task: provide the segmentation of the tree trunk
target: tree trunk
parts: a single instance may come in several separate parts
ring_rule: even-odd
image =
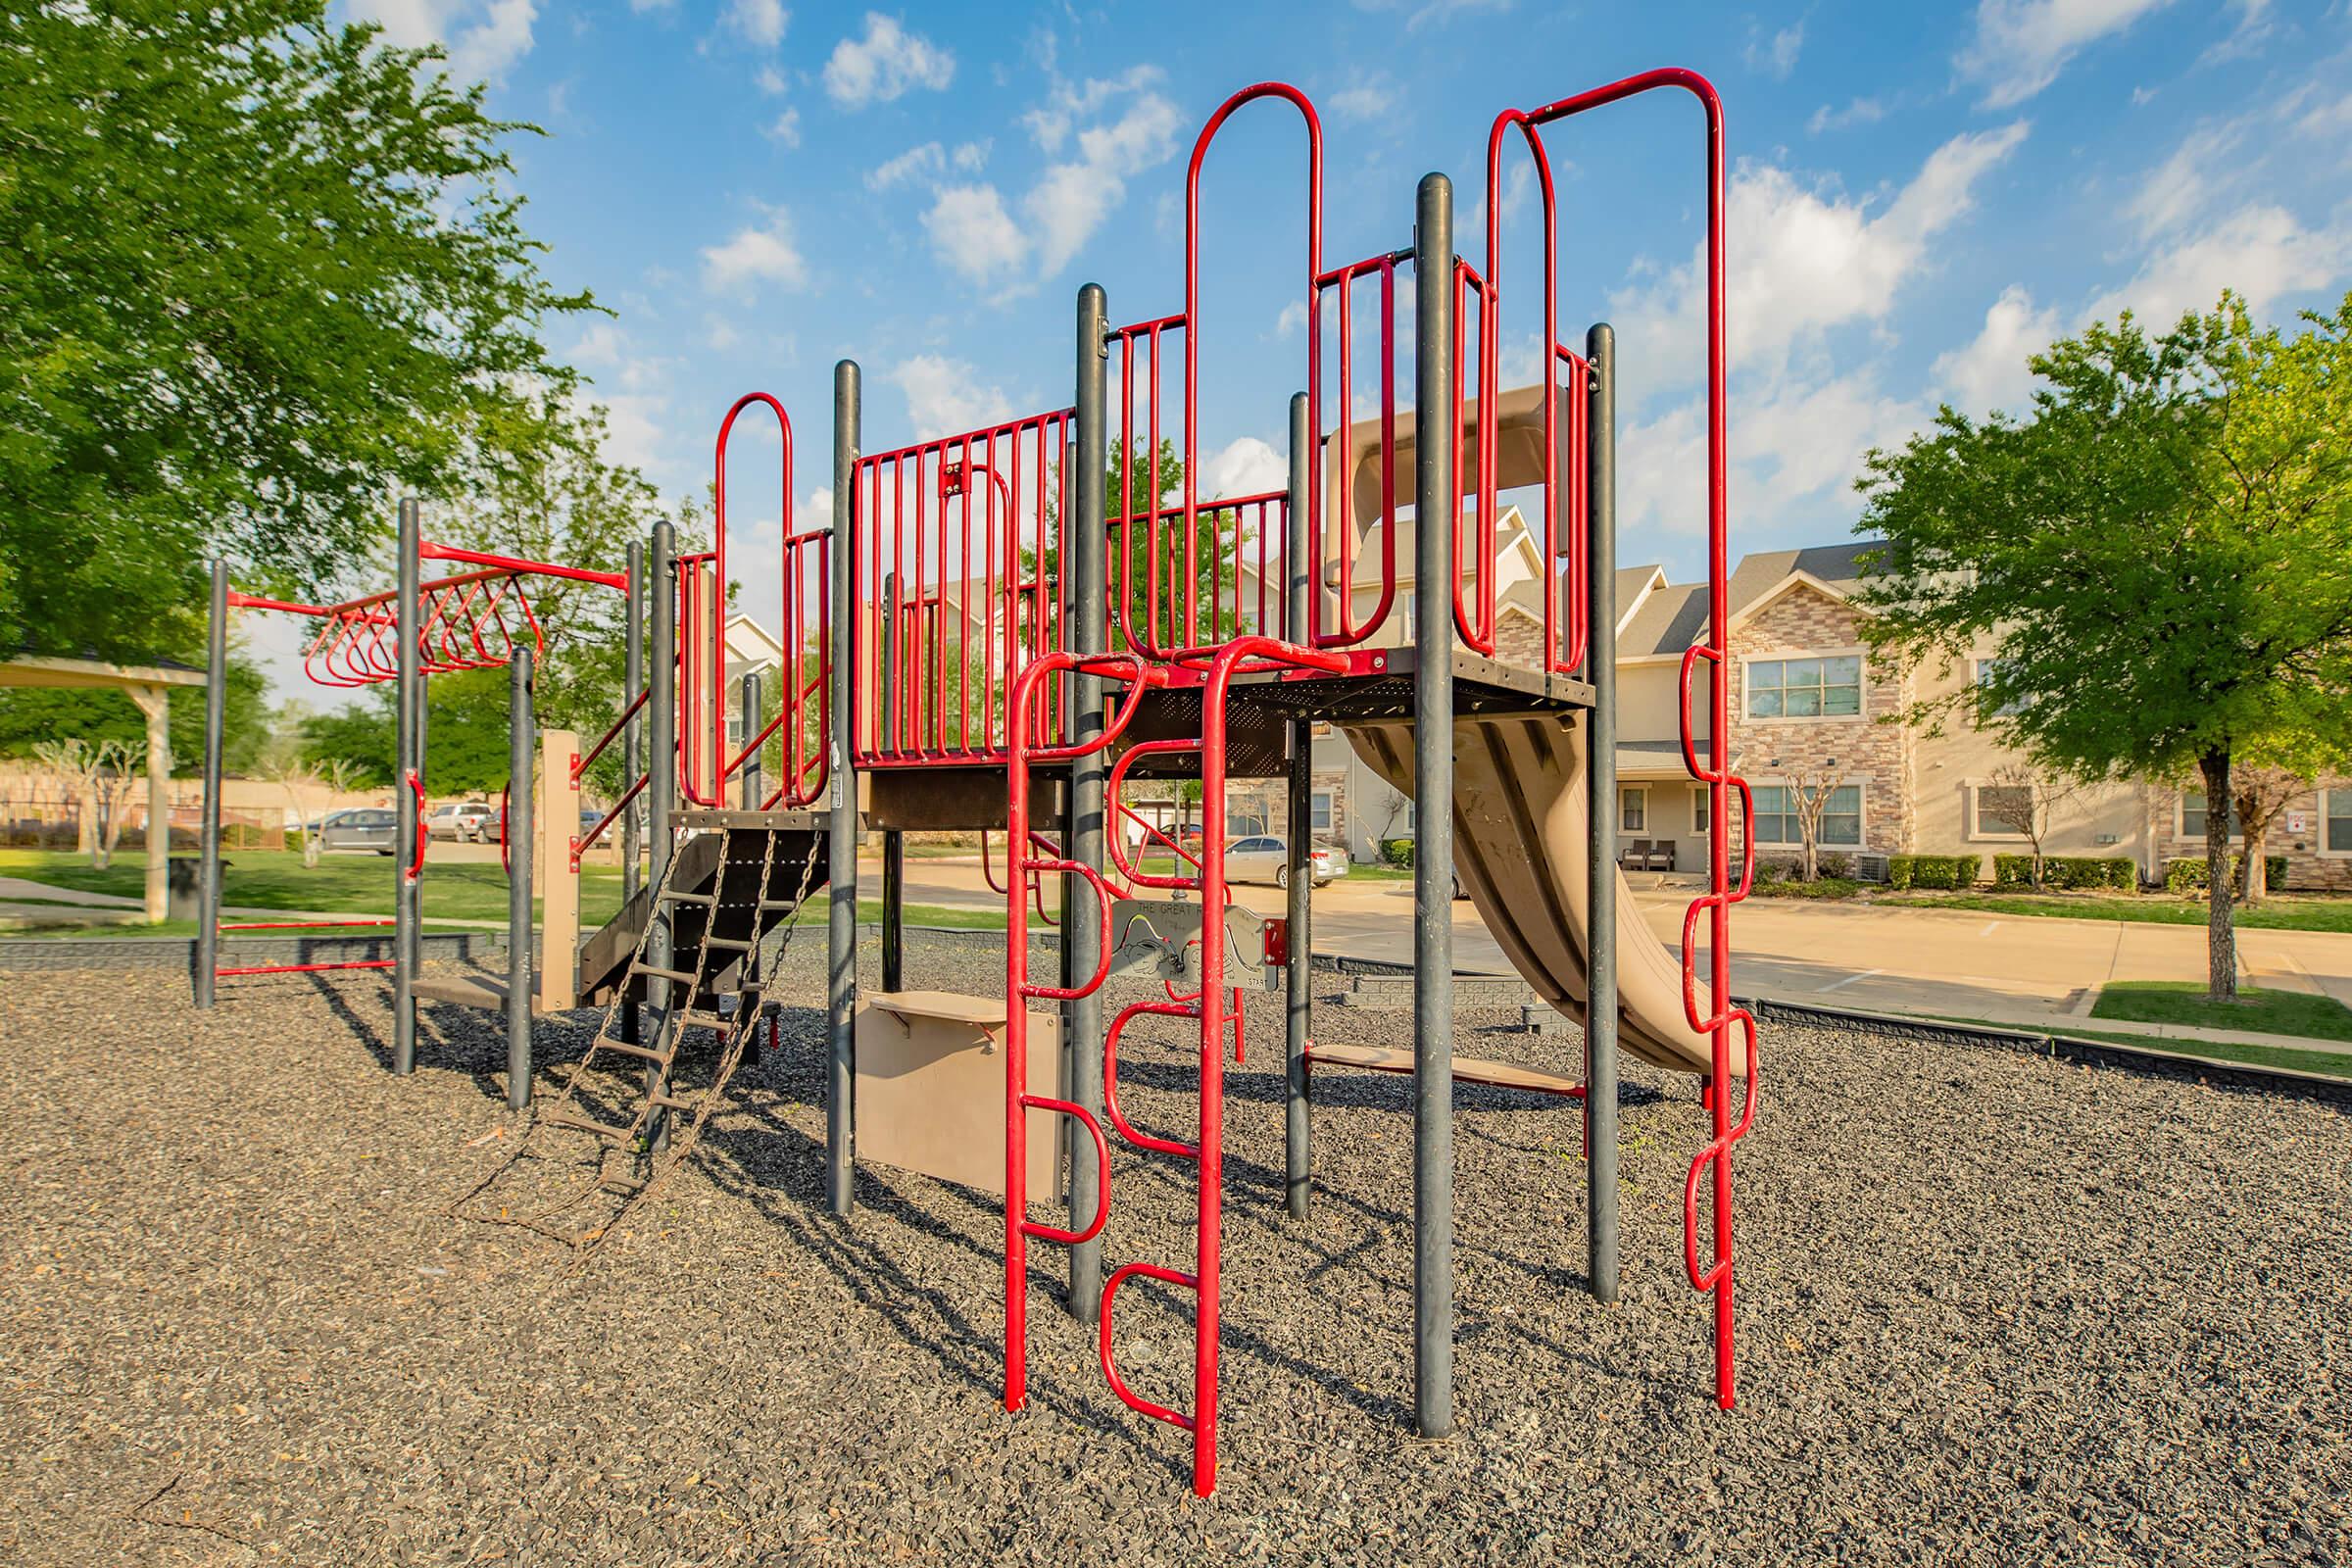
[[[2239,877],[2242,902],[2249,906],[2258,906],[2267,892],[2267,867],[2264,853],[2267,823],[2259,822],[2249,816],[2240,816],[2244,836],[2243,857]]]
[[[2216,1002],[2235,1000],[2236,988],[2232,899],[2229,850],[2230,757],[2227,750],[2216,750],[2201,757],[2199,764],[2205,787],[2206,812],[2206,852],[2208,883],[2209,997]]]
[[[85,779],[79,786],[76,830],[76,852],[91,855],[93,865],[101,865],[98,857],[97,799],[94,785]]]

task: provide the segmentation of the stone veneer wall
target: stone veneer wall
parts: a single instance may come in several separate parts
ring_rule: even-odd
[[[1800,583],[1736,629],[1732,639],[1730,751],[1736,770],[1756,786],[1813,771],[1863,784],[1862,851],[1877,854],[1904,853],[1911,848],[1911,740],[1906,727],[1881,721],[1903,707],[1903,688],[1873,672],[1864,657],[1861,714],[1851,717],[1757,720],[1745,716],[1744,661],[1855,653],[1860,647],[1859,616],[1852,608]],[[1788,859],[1801,853],[1797,846],[1760,846],[1760,853]],[[1824,846],[1824,853],[1853,853],[1849,846]]]

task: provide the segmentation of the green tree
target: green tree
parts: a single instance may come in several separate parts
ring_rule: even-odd
[[[2031,362],[2039,382],[2026,420],[1994,414],[1980,423],[1949,408],[1899,452],[1872,451],[1859,486],[1869,500],[1858,531],[1884,534],[1862,601],[1877,615],[1868,632],[1879,660],[1900,669],[1935,662],[1946,670],[1989,642],[1997,646],[1988,679],[1917,706],[1913,718],[1959,710],[2006,735],[2041,764],[2088,779],[2201,774],[2206,789],[2211,995],[2235,995],[2228,823],[2233,757],[2321,744],[2339,753],[2352,734],[2352,298],[2294,336],[2255,327],[2238,298],[2225,294],[2220,308],[2151,339],[2128,316],[2053,345]]]
[[[43,741],[75,739],[144,746],[146,720],[123,691],[102,689],[0,688],[0,757],[28,758]],[[228,662],[223,759],[226,770],[240,773],[253,762],[270,731],[266,676],[252,662],[232,653]],[[200,689],[179,688],[172,693],[168,725],[173,767],[178,776],[190,776],[200,767],[203,755],[205,697]]]
[[[439,51],[386,48],[374,26],[329,24],[324,0],[222,0],[195,8],[129,0],[35,0],[0,11],[0,645],[184,658],[201,647],[205,558],[229,555],[245,587],[315,598],[367,561],[388,527],[392,493],[441,493],[466,447],[518,403],[520,386],[568,382],[540,345],[543,318],[592,304],[545,281],[509,178],[512,138],[532,128],[489,118],[479,86],[455,83],[435,66]]]

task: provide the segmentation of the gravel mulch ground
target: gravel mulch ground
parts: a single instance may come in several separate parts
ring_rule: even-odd
[[[869,1167],[848,1225],[821,1212],[817,1012],[794,1011],[783,1051],[747,1069],[696,1160],[579,1274],[557,1242],[446,1217],[444,1207],[511,1146],[492,1021],[436,1012],[414,1079],[384,1073],[389,1012],[374,975],[238,982],[207,1016],[168,975],[52,973],[0,980],[0,1097],[12,1129],[0,1224],[0,1559],[13,1564],[1183,1562],[2352,1563],[2352,1116],[2324,1104],[2000,1054],[1789,1027],[1768,1033],[1764,1111],[1739,1161],[1742,1407],[1727,1415],[1710,1402],[1705,1304],[1681,1278],[1680,1181],[1702,1127],[1689,1085],[1630,1066],[1624,1124],[1626,1297],[1606,1309],[1582,1293],[1581,1154],[1573,1107],[1487,1090],[1458,1095],[1458,1437],[1434,1444],[1410,1436],[1408,1083],[1330,1076],[1318,1083],[1319,1201],[1304,1224],[1281,1217],[1277,1014],[1253,998],[1253,1064],[1230,1076],[1222,1486],[1208,1502],[1187,1494],[1185,1435],[1126,1412],[1100,1379],[1091,1339],[1055,1306],[1061,1251],[1037,1248],[1028,1412],[1000,1410],[1001,1215],[980,1196]],[[1167,1158],[1126,1155],[1117,1167],[1110,1255],[1184,1261],[1185,1172]],[[1119,1357],[1144,1392],[1175,1396],[1187,1362],[1189,1302],[1123,1295]],[[1186,1068],[1171,1036],[1138,1037],[1122,1079],[1139,1121],[1181,1127]],[[1496,1032],[1504,1014],[1463,1013],[1461,1051],[1569,1069],[1576,1038]],[[986,953],[945,946],[911,955],[910,984],[992,992],[1002,969]],[[1328,1038],[1399,1042],[1405,1013],[1329,1007]],[[562,1063],[585,1043],[581,1026],[549,1030],[542,1060]],[[815,943],[790,960],[811,996]]]

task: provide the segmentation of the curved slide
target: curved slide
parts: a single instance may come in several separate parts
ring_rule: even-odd
[[[1586,770],[1583,727],[1560,715],[1459,716],[1454,725],[1454,814],[1456,876],[1516,968],[1549,1004],[1572,1019],[1583,1020],[1588,920]],[[1616,921],[1621,1048],[1669,1070],[1702,1073],[1710,1068],[1710,1040],[1686,1023],[1679,959],[1649,932],[1620,872]],[[1391,785],[1410,797],[1413,787],[1413,721],[1392,720],[1343,725],[1357,754]]]

